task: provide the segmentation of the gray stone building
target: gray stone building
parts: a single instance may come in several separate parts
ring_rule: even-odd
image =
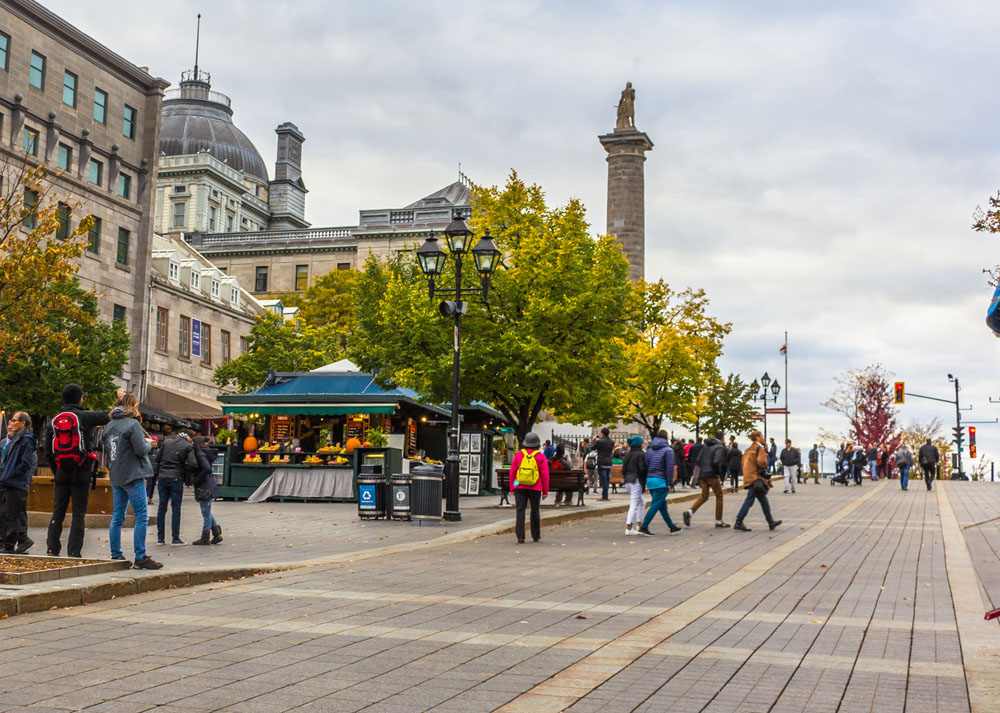
[[[132,354],[122,374],[125,387],[140,394],[146,322],[150,244],[153,235],[151,178],[157,164],[162,95],[168,83],[114,53],[32,0],[5,0],[0,6],[0,153],[6,171],[16,170],[23,164],[47,167],[52,182],[51,199],[80,204],[69,213],[69,228],[89,214],[97,218],[89,247],[80,261],[79,277],[83,286],[97,292],[102,318],[124,320],[133,334]]]
[[[144,404],[188,420],[222,418],[221,405],[215,400],[220,391],[211,380],[215,368],[246,352],[248,336],[257,316],[263,313],[264,307],[241,286],[237,279],[219,269],[179,237],[154,235],[150,263],[149,333],[145,347],[147,368]]]

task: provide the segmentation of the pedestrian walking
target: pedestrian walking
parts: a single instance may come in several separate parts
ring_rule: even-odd
[[[913,464],[913,455],[905,443],[894,453],[894,459],[896,466],[900,473],[901,489],[905,491],[908,489],[909,472]]]
[[[597,452],[597,472],[600,483],[601,493],[600,501],[605,501],[609,500],[610,477],[613,463],[613,455],[615,448],[615,442],[609,437],[610,429],[604,426],[601,430],[602,437],[595,440],[592,445],[592,449]]]
[[[217,483],[211,466],[219,454],[213,449],[208,447],[208,439],[203,436],[196,436],[193,441],[193,445],[198,468],[193,480],[194,496],[199,505],[203,520],[203,525],[200,538],[192,542],[192,545],[201,545],[218,544],[223,541],[222,529],[216,520],[212,512],[212,504],[217,495]]]
[[[639,530],[639,534],[645,536],[652,536],[649,526],[656,514],[660,513],[668,527],[670,535],[676,535],[682,530],[674,524],[669,515],[667,507],[667,497],[670,487],[673,483],[674,461],[674,451],[668,444],[666,431],[660,430],[652,440],[645,454],[646,466],[646,485],[651,495],[651,502]]]
[[[509,475],[514,493],[516,510],[515,531],[518,544],[525,543],[525,511],[530,504],[530,532],[534,542],[540,541],[540,500],[548,498],[549,480],[548,464],[539,448],[541,444],[539,436],[533,432],[528,432],[522,442],[522,448],[515,454]]]
[[[929,437],[919,450],[918,455],[918,460],[923,472],[926,487],[929,492],[932,488],[932,484],[935,478],[935,471],[940,458],[939,450],[933,444]]]
[[[110,419],[110,411],[90,411],[82,409],[83,391],[78,384],[68,384],[61,390],[63,405],[47,426],[43,445],[48,462],[53,471],[53,514],[47,530],[47,555],[58,556],[62,550],[61,539],[66,512],[72,501],[72,518],[66,553],[71,557],[82,557],[87,508],[95,461],[91,455],[90,434],[94,428],[106,425]],[[117,389],[116,400],[125,393],[123,389]]]
[[[674,482],[686,487],[690,477],[685,458],[685,452],[686,448],[682,438],[674,441],[673,447],[675,468],[675,473]]]
[[[642,448],[642,437],[638,435],[630,436],[628,443],[630,449],[624,454],[622,467],[623,481],[630,498],[630,505],[626,519],[626,535],[638,535],[640,523],[644,516],[645,504],[642,493],[646,490],[647,472],[647,466],[644,452]]]
[[[701,438],[697,438],[688,451],[687,457],[688,465],[688,470],[690,474],[690,480],[689,487],[694,488],[699,487],[700,479],[700,464],[701,454],[704,448]]]
[[[108,462],[109,478],[112,486],[113,508],[109,531],[111,560],[125,560],[121,545],[121,533],[129,503],[132,508],[135,521],[133,535],[134,569],[161,569],[163,565],[146,555],[146,540],[148,516],[145,479],[151,474],[152,468],[148,455],[152,445],[152,439],[143,429],[140,422],[139,401],[134,395],[125,393],[117,400],[111,412],[110,422],[102,431],[101,440]]]
[[[872,447],[867,450],[866,457],[870,471],[870,476],[871,480],[876,481],[878,480],[878,448]]]
[[[171,545],[180,546],[186,544],[180,537],[181,511],[185,482],[196,472],[198,465],[190,435],[186,432],[180,432],[173,438],[166,440],[157,451],[153,469],[158,481],[157,545],[165,545],[165,522],[168,505],[171,509]]]
[[[683,519],[685,526],[690,527],[692,516],[708,499],[710,490],[715,494],[715,528],[729,528],[729,524],[724,522],[723,517],[724,496],[721,481],[726,472],[728,459],[723,443],[724,433],[720,430],[716,430],[712,437],[706,439],[700,452],[699,466],[701,494],[691,508],[683,513]]]
[[[550,473],[555,470],[568,470],[572,469],[568,459],[565,454],[565,446],[559,443],[554,452],[554,456],[548,460]],[[556,492],[555,503],[555,507],[560,507],[563,502],[567,505],[572,505],[574,492],[572,489],[562,489]]]
[[[776,444],[773,437],[771,438],[767,453],[768,459],[768,472],[772,474],[776,473],[777,453]]]
[[[864,449],[859,446],[854,452],[854,480],[856,485],[861,486],[864,478],[864,470],[866,457],[866,453]]]
[[[758,430],[749,435],[752,442],[743,455],[743,487],[747,489],[747,495],[738,513],[733,529],[738,531],[747,532],[752,531],[743,523],[751,507],[755,501],[759,502],[770,530],[774,530],[781,524],[781,520],[774,520],[771,511],[767,495],[768,490],[772,487],[768,471],[768,454],[764,444],[763,434]]]
[[[736,492],[739,484],[739,478],[742,467],[742,454],[737,443],[734,438],[730,443],[729,449],[727,453],[727,462],[730,484],[733,492]]]
[[[814,443],[808,454],[809,470],[809,475],[812,476],[815,484],[819,484],[819,453],[817,445]]]
[[[7,436],[0,448],[0,542],[4,554],[26,554],[35,543],[28,536],[26,503],[31,481],[37,469],[37,441],[31,429],[31,418],[26,412],[16,412],[7,424]]]
[[[784,493],[796,493],[796,488],[797,476],[801,462],[801,458],[800,451],[793,447],[790,439],[785,439],[785,445],[780,454],[780,461],[782,465],[784,478]]]

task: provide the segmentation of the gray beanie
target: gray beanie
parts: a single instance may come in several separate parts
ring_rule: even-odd
[[[533,432],[529,432],[524,438],[522,442],[522,447],[526,448],[537,449],[541,446],[540,438],[537,434]]]

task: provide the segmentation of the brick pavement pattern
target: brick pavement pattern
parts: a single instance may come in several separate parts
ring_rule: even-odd
[[[755,532],[744,534],[697,523],[677,537],[625,537],[621,515],[543,528],[542,543],[517,546],[511,536],[496,536],[247,580],[139,595],[77,608],[30,614],[0,621],[0,711],[178,712],[182,711],[375,713],[513,711],[723,711],[736,713],[940,711],[982,713],[971,705],[956,607],[965,593],[951,591],[942,524],[941,493],[867,484],[861,489],[803,485],[798,494],[772,496],[773,509],[786,525],[769,533],[756,509],[747,520]],[[987,519],[1000,509],[1000,486],[941,482],[959,527]],[[996,575],[1000,528],[981,525],[963,530],[984,601],[997,605]],[[726,508],[731,519],[741,500],[727,496]],[[982,622],[1000,642],[1000,627]]]

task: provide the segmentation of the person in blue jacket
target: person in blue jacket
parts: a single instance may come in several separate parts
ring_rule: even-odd
[[[8,423],[7,431],[8,435],[0,448],[0,514],[0,535],[3,553],[25,554],[35,543],[28,537],[26,503],[30,484],[37,467],[37,441],[31,430],[31,418],[26,412],[16,412]]]
[[[674,466],[674,453],[667,440],[668,434],[661,429],[652,440],[645,454],[647,468],[646,479],[646,486],[652,495],[652,500],[638,533],[643,536],[653,536],[648,527],[658,511],[661,514],[669,529],[671,535],[677,534],[682,530],[672,522],[668,512],[666,500],[669,489],[673,482]]]

